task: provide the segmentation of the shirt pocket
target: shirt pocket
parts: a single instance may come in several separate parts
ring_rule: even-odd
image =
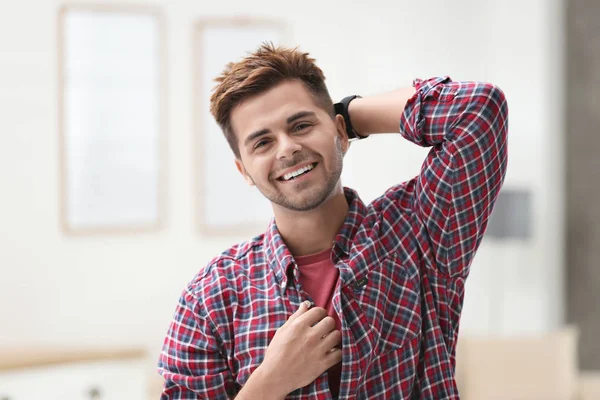
[[[407,341],[412,339],[420,333],[422,324],[420,294],[419,275],[417,267],[402,264],[393,253],[368,272],[365,285],[358,294],[357,299],[360,305],[373,334],[373,347],[375,354],[380,355],[400,348]]]

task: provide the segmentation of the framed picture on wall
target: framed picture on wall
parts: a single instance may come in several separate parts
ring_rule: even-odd
[[[158,9],[132,6],[104,5],[73,5],[61,8],[58,17],[58,100],[59,116],[61,223],[64,232],[68,234],[83,234],[158,230],[165,218],[164,192],[165,184],[165,117],[166,101],[165,78],[165,37],[163,17]]]
[[[196,206],[200,230],[205,235],[242,235],[255,234],[264,230],[272,217],[272,210],[270,204],[255,187],[250,187],[237,170],[234,164],[234,156],[221,130],[210,113],[210,96],[215,84],[214,80],[224,69],[229,62],[236,61],[255,50],[264,42],[271,42],[275,45],[287,45],[288,40],[284,24],[276,21],[237,19],[200,20],[195,26],[194,55],[195,93],[194,107],[195,143],[196,160],[195,169],[197,200]]]

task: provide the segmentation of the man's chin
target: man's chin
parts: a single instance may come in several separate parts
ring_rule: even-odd
[[[280,203],[280,206],[292,211],[301,212],[305,212],[312,211],[316,209],[322,205],[327,201],[329,197],[329,193],[323,193],[322,191],[317,193],[308,193],[303,196],[286,197],[285,200]]]

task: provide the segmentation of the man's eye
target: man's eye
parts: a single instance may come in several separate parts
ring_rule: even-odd
[[[261,140],[256,143],[254,148],[257,149],[266,145],[267,143],[268,145],[268,140]]]
[[[300,124],[299,124],[294,127],[294,131],[299,131],[304,129],[310,127],[310,124],[308,123],[302,123]]]

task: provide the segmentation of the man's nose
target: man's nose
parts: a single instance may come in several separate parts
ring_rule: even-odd
[[[278,144],[277,159],[291,158],[294,153],[298,152],[302,149],[301,145],[288,135],[282,135],[280,139]]]

